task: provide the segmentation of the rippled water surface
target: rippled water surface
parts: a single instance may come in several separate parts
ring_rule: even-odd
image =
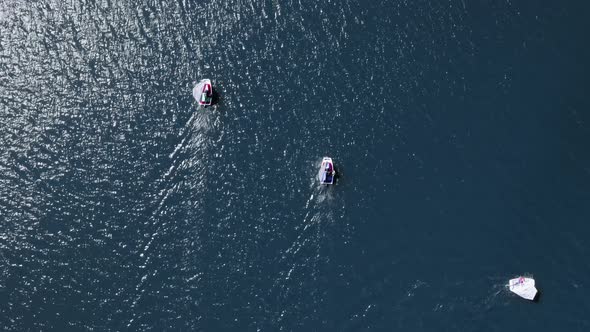
[[[0,315],[1,330],[256,331],[590,331],[590,249],[590,122],[588,92],[590,86],[589,5],[582,1],[563,3],[544,1],[524,5],[508,1],[383,1],[181,0],[175,1],[7,0],[0,2]],[[528,303],[503,289],[507,279],[522,273],[533,274],[542,293],[537,303]],[[197,111],[191,96],[192,84],[201,78],[211,78],[220,98],[216,106]],[[321,188],[315,178],[322,156],[333,157],[340,175],[334,187]]]

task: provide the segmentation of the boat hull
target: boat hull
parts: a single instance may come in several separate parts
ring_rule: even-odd
[[[528,300],[534,300],[538,292],[535,286],[535,280],[531,278],[521,277],[515,278],[510,280],[508,285],[511,292],[515,293],[519,296]]]
[[[335,171],[332,159],[329,157],[324,157],[322,161],[318,176],[319,179],[321,184],[325,185],[329,185],[334,183],[335,173]]]
[[[194,87],[193,92],[193,96],[197,102],[201,106],[207,106],[211,105],[213,97],[213,91],[210,79],[203,79]]]

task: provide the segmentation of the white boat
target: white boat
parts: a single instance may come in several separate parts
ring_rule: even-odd
[[[336,174],[332,159],[329,157],[324,157],[322,160],[321,166],[318,175],[319,181],[320,179],[321,184],[333,184],[335,175]]]
[[[522,277],[515,278],[510,280],[508,285],[510,290],[511,291],[519,296],[528,300],[534,300],[536,295],[538,291],[535,287],[535,281],[534,279],[521,276]]]
[[[193,96],[200,106],[208,106],[212,104],[213,91],[210,79],[203,79],[194,87],[193,92]]]

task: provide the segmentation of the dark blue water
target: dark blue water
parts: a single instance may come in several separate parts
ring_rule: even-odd
[[[590,47],[587,41],[589,5],[585,2],[413,1],[98,1],[88,0],[23,2],[7,0],[0,4],[0,322],[5,331],[523,331],[590,331],[590,225],[590,101]],[[504,289],[508,279],[520,274],[533,275],[542,294],[537,303],[526,302]],[[194,80],[210,77],[221,98],[213,108],[196,110],[191,94]],[[340,177],[332,188],[320,188],[315,174],[324,155],[334,158]]]

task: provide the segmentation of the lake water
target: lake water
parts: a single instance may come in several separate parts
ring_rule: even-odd
[[[149,1],[42,0],[33,2],[9,0],[0,3],[0,322],[7,331],[590,331],[590,152],[590,84],[589,3],[583,1],[522,3],[507,1],[356,1],[208,0]],[[521,274],[533,275],[542,294],[536,303],[525,301],[504,289],[508,279]],[[198,111],[190,94],[195,81],[210,77],[220,97],[216,106]],[[322,156],[332,156],[339,174],[336,185],[322,188],[315,179]]]

